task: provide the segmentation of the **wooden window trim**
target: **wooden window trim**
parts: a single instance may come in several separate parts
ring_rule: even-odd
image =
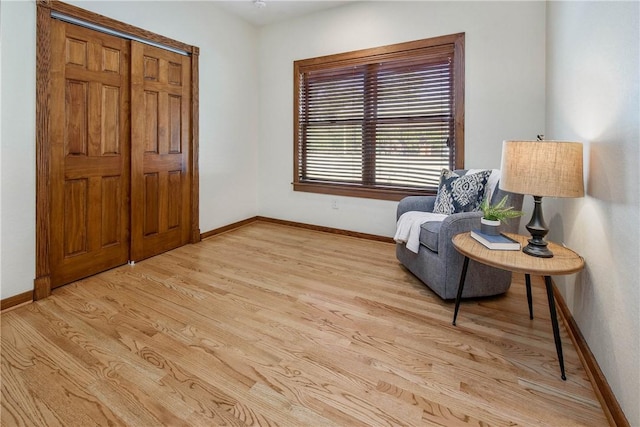
[[[455,65],[453,70],[454,88],[453,92],[454,104],[454,132],[456,136],[453,147],[453,160],[450,164],[451,169],[464,169],[464,33],[457,33],[433,38],[338,54],[302,60],[294,61],[294,115],[293,138],[294,142],[293,159],[293,190],[297,191],[388,200],[398,200],[408,195],[422,195],[435,194],[434,189],[429,189],[367,188],[360,185],[353,185],[327,182],[317,183],[300,181],[300,175],[299,156],[304,154],[299,152],[303,147],[299,140],[298,129],[300,106],[299,96],[300,78],[300,67],[306,70],[326,68],[328,64],[339,66],[359,65],[371,63],[375,61],[387,61],[401,57],[404,53],[412,50],[436,47],[440,45],[453,44],[454,50]]]

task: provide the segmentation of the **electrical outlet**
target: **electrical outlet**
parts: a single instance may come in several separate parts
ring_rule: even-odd
[[[336,209],[337,211],[338,207],[338,201],[336,199],[332,199],[331,201],[331,205],[332,209]]]

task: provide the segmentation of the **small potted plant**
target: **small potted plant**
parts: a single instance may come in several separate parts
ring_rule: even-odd
[[[480,208],[483,213],[483,217],[481,219],[481,232],[490,235],[498,235],[501,222],[512,218],[516,218],[524,215],[524,212],[515,210],[512,206],[506,207],[507,198],[506,194],[497,204],[491,205],[487,197],[481,203]]]

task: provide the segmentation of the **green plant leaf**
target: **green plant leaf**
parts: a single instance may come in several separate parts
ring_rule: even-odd
[[[503,220],[519,217],[525,214],[524,212],[515,210],[512,206],[507,207],[506,204],[508,198],[509,197],[505,195],[498,203],[492,206],[487,198],[483,199],[480,208],[482,210],[484,218],[490,220],[505,221]]]

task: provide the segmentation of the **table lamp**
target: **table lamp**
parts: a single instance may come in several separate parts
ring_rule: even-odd
[[[542,197],[584,197],[583,170],[583,148],[581,143],[575,142],[553,141],[504,141],[502,151],[500,189],[507,191],[527,195],[532,195],[534,199],[534,207],[531,219],[526,226],[531,235],[528,245],[521,250],[528,255],[545,258],[550,258],[554,255],[548,248],[544,238],[549,231],[543,217],[542,204]]]

